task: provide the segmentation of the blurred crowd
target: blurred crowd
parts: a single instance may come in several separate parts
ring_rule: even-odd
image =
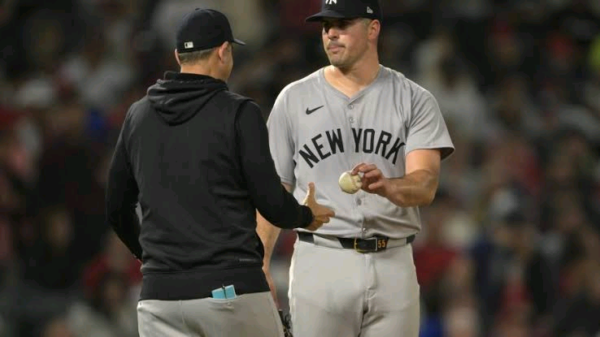
[[[382,0],[385,17],[380,44],[380,62],[403,73],[435,94],[447,122],[457,150],[443,165],[440,189],[434,204],[422,210],[423,230],[413,245],[422,298],[422,337],[599,337],[600,330],[600,0]],[[304,18],[320,8],[320,0],[6,0],[0,2],[0,311],[0,337],[137,337],[136,304],[141,277],[138,263],[104,223],[104,190],[107,166],[126,111],[167,70],[178,70],[173,55],[173,34],[178,18],[195,7],[212,7],[228,14],[235,34],[249,45],[234,49],[236,67],[229,83],[231,90],[253,97],[263,108],[266,119],[277,93],[286,85],[328,63],[322,51],[319,25],[304,23]],[[273,267],[282,306],[287,309],[287,272],[295,235],[285,231],[277,244]]]

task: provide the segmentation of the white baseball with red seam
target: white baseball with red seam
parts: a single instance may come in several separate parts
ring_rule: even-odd
[[[338,182],[341,189],[346,193],[353,194],[357,192],[361,189],[362,185],[362,181],[360,175],[356,174],[357,175],[352,175],[350,171],[347,171],[342,173],[340,177]]]

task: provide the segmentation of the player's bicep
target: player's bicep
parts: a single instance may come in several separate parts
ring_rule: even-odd
[[[411,115],[408,127],[408,131],[406,145],[406,153],[409,154],[415,150],[434,150],[438,149],[441,155],[441,159],[447,158],[450,154],[454,152],[454,146],[451,139],[445,122],[436,99],[427,91],[416,91],[412,98]]]
[[[441,160],[441,155],[440,150],[436,149],[420,149],[411,151],[407,154],[405,164],[405,169],[406,175],[410,174],[417,171],[424,171],[428,173],[433,177],[438,177],[440,172]]]

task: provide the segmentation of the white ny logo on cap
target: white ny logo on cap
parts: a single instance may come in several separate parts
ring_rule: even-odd
[[[337,4],[337,0],[326,0],[325,3],[326,5]]]

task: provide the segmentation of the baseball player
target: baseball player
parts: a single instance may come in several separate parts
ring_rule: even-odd
[[[327,226],[313,232],[298,229],[289,275],[289,300],[294,337],[338,336],[385,337],[417,337],[419,330],[419,286],[417,281],[411,243],[421,228],[419,207],[432,203],[437,189],[441,162],[455,150],[436,100],[431,93],[402,74],[379,63],[377,47],[382,15],[379,3],[375,0],[324,0],[322,11],[306,19],[322,23],[323,47],[331,64],[285,87],[277,98],[267,122],[272,155],[283,185],[299,199],[304,195],[307,182],[313,181],[320,186],[316,196],[319,203],[336,210],[336,215]],[[266,249],[263,268],[270,281],[269,262],[279,231],[258,215],[258,230]],[[338,179],[342,182],[346,192],[339,186]]]

